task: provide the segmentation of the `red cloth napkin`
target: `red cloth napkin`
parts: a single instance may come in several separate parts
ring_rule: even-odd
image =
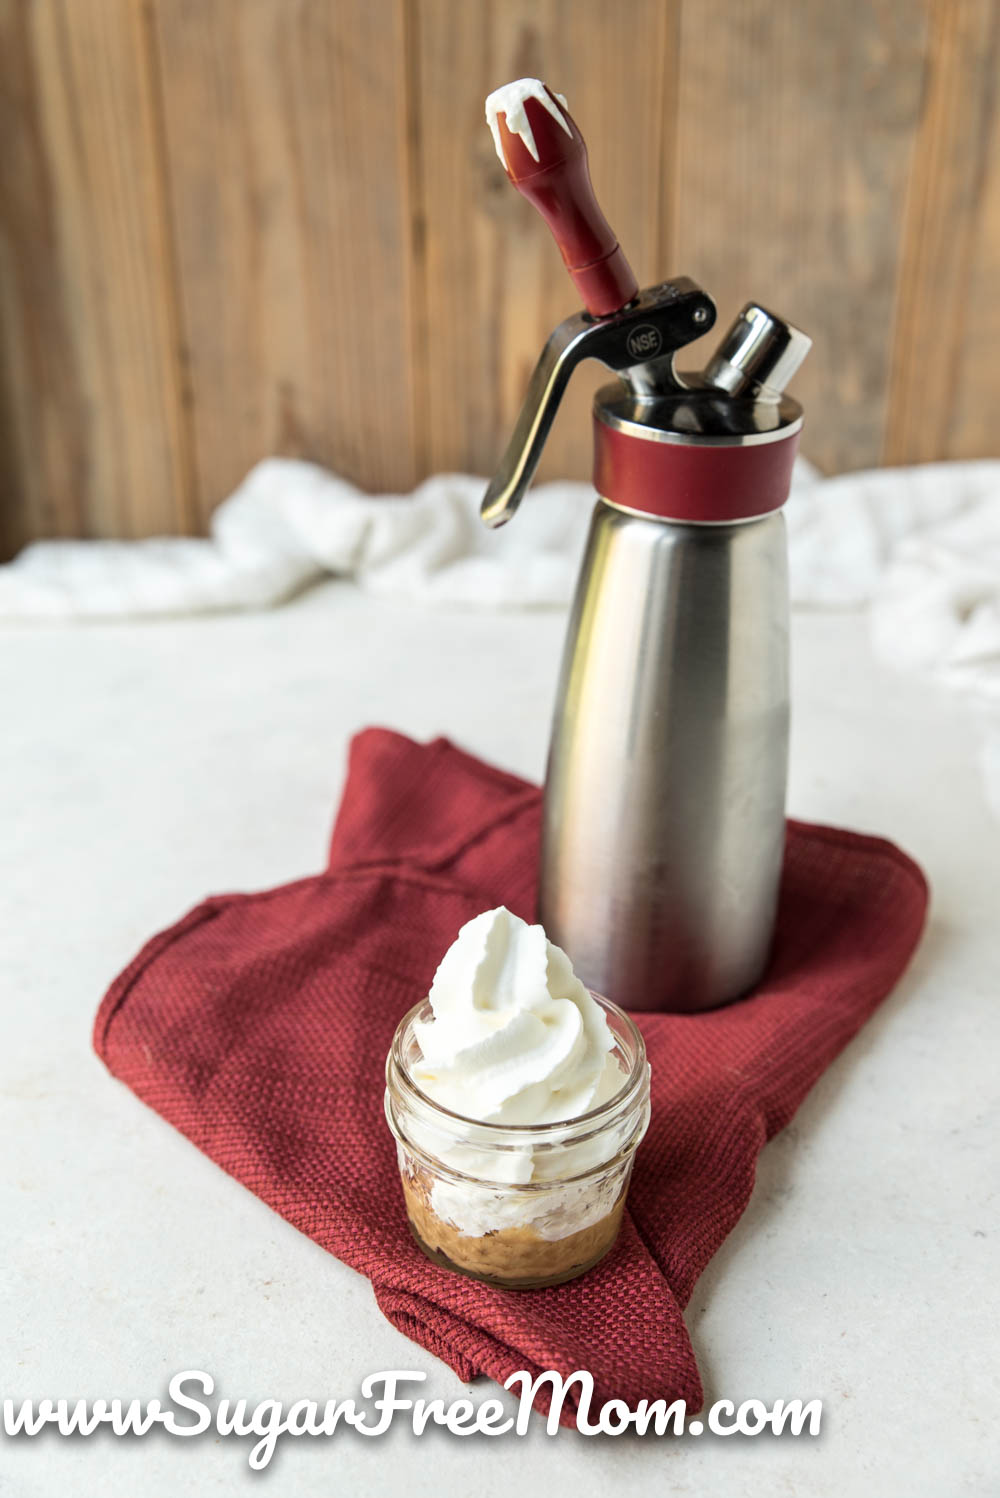
[[[111,987],[97,1014],[93,1043],[111,1071],[212,1158],[306,1234],[372,1280],[378,1305],[394,1325],[442,1358],[465,1381],[484,1373],[501,1382],[518,1369],[592,1372],[596,1401],[684,1398],[692,1412],[702,1401],[700,1378],[681,1314],[703,1269],[748,1204],[759,1150],[791,1117],[808,1089],[896,983],[920,935],[927,902],[927,885],[917,865],[887,841],[790,821],[776,942],[768,974],[752,997],[700,1016],[640,1015],[652,1068],[652,1122],[637,1158],[621,1239],[603,1263],[573,1283],[528,1293],[495,1289],[435,1267],[415,1247],[407,1228],[394,1147],[382,1114],[384,1060],[397,1021],[428,989],[437,964],[465,920],[497,903],[533,920],[540,813],[539,789],[470,757],[442,738],[425,746],[376,728],[356,737],[327,872],[268,892],[211,897],[149,943]]]

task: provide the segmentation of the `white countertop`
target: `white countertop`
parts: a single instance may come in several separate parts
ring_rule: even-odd
[[[0,1395],[162,1398],[170,1375],[186,1367],[210,1371],[224,1396],[347,1398],[367,1373],[398,1367],[427,1370],[425,1393],[451,1400],[469,1392],[447,1368],[384,1322],[367,1283],[282,1221],[115,1082],[90,1050],[90,1026],[104,987],[148,937],[208,893],[278,884],[321,867],[352,731],[379,722],[421,738],[443,733],[509,769],[540,776],[564,618],[555,613],[466,614],[373,600],[347,584],[328,583],[275,613],[129,625],[8,629],[0,637],[2,852],[0,931],[3,1294]],[[933,888],[930,928],[903,983],[809,1096],[791,1127],[764,1151],[752,1205],[699,1284],[687,1316],[709,1399],[824,1398],[820,1438],[585,1438],[572,1431],[488,1440],[395,1429],[384,1439],[283,1440],[267,1474],[247,1470],[247,1442],[229,1439],[0,1438],[0,1491],[28,1495],[245,1493],[263,1481],[270,1493],[453,1495],[602,1495],[621,1482],[636,1494],[934,1496],[1000,1494],[996,1334],[999,1293],[995,1074],[1000,1041],[1000,831],[981,794],[972,735],[955,698],[874,664],[861,615],[795,614],[791,812],[893,837],[924,864]]]

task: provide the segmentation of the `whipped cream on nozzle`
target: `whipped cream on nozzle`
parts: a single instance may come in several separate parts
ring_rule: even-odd
[[[503,149],[498,120],[500,115],[504,114],[507,131],[518,135],[535,161],[539,161],[539,154],[530,122],[524,107],[526,99],[536,99],[567,133],[572,136],[571,127],[555,103],[542,80],[534,78],[522,78],[500,87],[488,96],[485,103],[486,119],[492,135],[497,155],[506,170],[507,164]],[[568,109],[566,98],[558,93],[553,96],[563,108]]]
[[[551,1123],[577,1117],[615,1096],[625,1078],[612,1054],[614,1039],[603,1011],[576,975],[566,954],[547,938],[541,925],[530,925],[500,906],[476,917],[465,925],[439,965],[429,996],[435,1019],[414,1027],[423,1057],[412,1073],[419,1087],[438,1104],[467,1118],[507,1125]]]

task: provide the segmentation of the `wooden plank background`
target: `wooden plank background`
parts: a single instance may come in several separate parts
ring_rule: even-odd
[[[544,226],[505,181],[481,117],[484,94],[515,75],[541,75],[566,94],[589,139],[596,189],[643,283],[687,272],[716,296],[723,324],[752,295],[802,324],[817,344],[795,388],[809,409],[804,449],[824,470],[997,453],[1000,326],[1000,0],[628,0],[213,0],[0,0],[0,548],[8,555],[32,537],[196,532],[256,459],[276,451],[326,463],[370,490],[404,491],[434,469],[489,471],[503,445],[541,342],[576,301]],[[582,372],[553,431],[544,473],[586,476],[590,460],[587,412],[595,380]]]

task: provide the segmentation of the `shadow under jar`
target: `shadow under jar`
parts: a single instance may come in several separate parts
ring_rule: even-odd
[[[649,1122],[649,1070],[642,1036],[629,1016],[595,993],[615,1040],[612,1054],[622,1074],[621,1088],[612,1098],[586,1114],[554,1123],[512,1126],[479,1121],[452,1112],[433,1101],[413,1080],[413,1069],[422,1056],[413,1026],[434,1018],[428,1000],[417,1005],[399,1023],[386,1064],[385,1116],[397,1143],[397,1155],[411,1232],[425,1254],[439,1265],[505,1288],[538,1288],[574,1279],[601,1260],[617,1239],[634,1156]]]

